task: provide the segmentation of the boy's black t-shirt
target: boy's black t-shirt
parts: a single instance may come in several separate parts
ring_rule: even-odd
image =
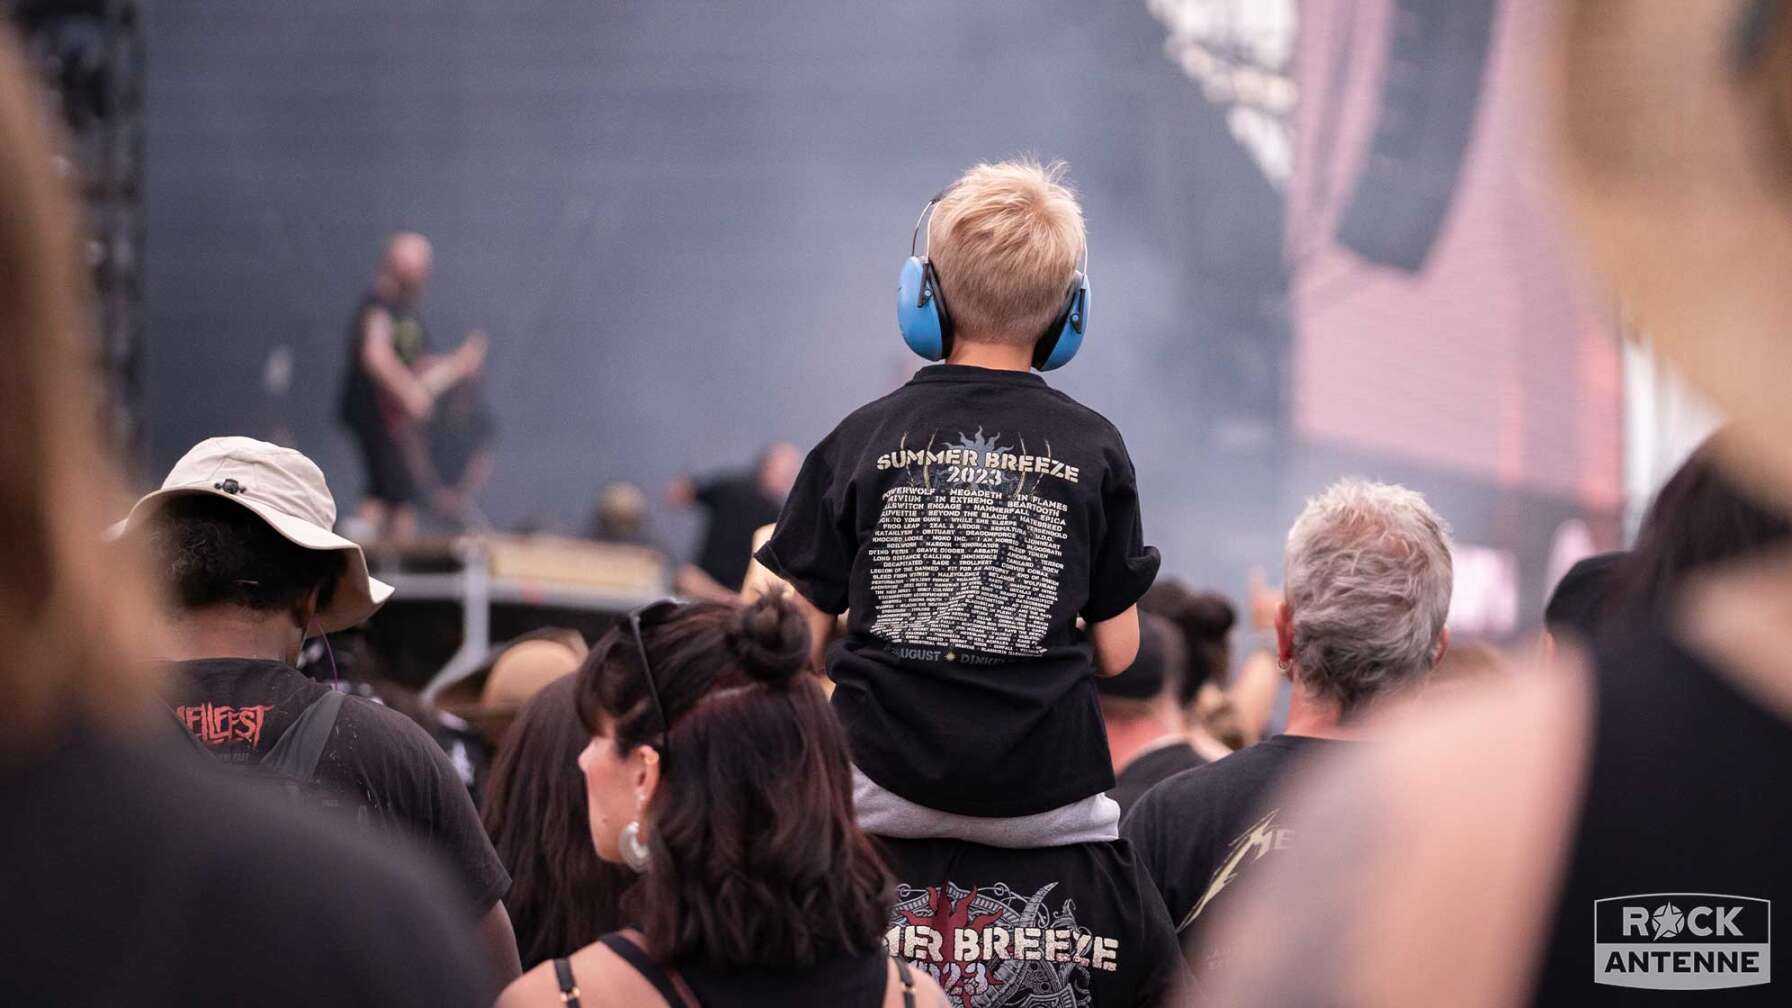
[[[950,1004],[969,1008],[1047,1004],[1059,1008],[1107,1008],[1163,1005],[1186,974],[1172,925],[1135,855],[1124,841],[1031,849],[994,848],[958,840],[877,840],[899,883],[885,938],[891,952],[930,972],[943,988]]]
[[[469,908],[483,915],[506,894],[512,881],[487,836],[467,788],[446,754],[419,725],[401,713],[364,698],[349,697],[343,706],[317,766],[315,783],[325,795],[326,808],[365,831],[406,836],[439,855],[443,867],[457,879]],[[221,762],[230,767],[247,769],[255,766],[307,706],[330,689],[284,663],[246,658],[220,658],[173,663],[170,703],[178,720]]]
[[[1225,953],[1204,940],[1204,927],[1215,918],[1215,907],[1227,901],[1242,876],[1255,875],[1257,862],[1289,848],[1295,841],[1282,810],[1272,803],[1279,787],[1297,767],[1345,742],[1286,734],[1273,736],[1215,762],[1173,776],[1146,792],[1123,818],[1121,832],[1154,882],[1198,977],[1217,965]]]
[[[808,455],[772,537],[757,558],[826,613],[849,612],[847,639],[829,656],[834,705],[848,732],[856,765],[877,784],[919,805],[960,814],[1004,818],[1041,812],[1106,791],[1114,782],[1094,686],[1091,648],[1075,620],[1102,621],[1128,610],[1150,585],[1160,564],[1157,550],[1144,544],[1134,469],[1114,425],[1030,373],[951,365],[925,367],[900,389],[852,413]]]

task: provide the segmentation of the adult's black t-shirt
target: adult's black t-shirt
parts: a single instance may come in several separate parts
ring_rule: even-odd
[[[757,557],[826,613],[848,612],[848,636],[828,658],[834,706],[846,728],[856,765],[877,784],[917,804],[959,814],[1000,817],[1034,814],[1103,792],[1114,784],[1093,678],[1092,650],[1075,620],[1106,621],[1131,607],[1155,579],[1160,556],[1143,541],[1135,472],[1120,435],[1109,421],[1030,373],[952,365],[926,366],[898,390],[852,413],[808,455],[773,536]]]
[[[1785,783],[1792,774],[1792,722],[1654,625],[1625,623],[1608,632],[1595,647],[1584,785],[1530,1003],[1541,1005],[1786,1005],[1792,954],[1772,917],[1792,903],[1792,859],[1786,851],[1792,816]]]
[[[736,473],[711,478],[697,484],[693,497],[707,512],[705,529],[696,564],[719,584],[728,589],[739,589],[749,567],[753,534],[760,528],[778,520],[780,502],[767,497],[752,473]]]
[[[1116,777],[1116,783],[1107,793],[1120,807],[1123,814],[1132,808],[1143,795],[1158,783],[1184,771],[1205,765],[1204,761],[1187,742],[1177,742],[1140,753],[1119,771]]]
[[[1296,842],[1281,810],[1272,804],[1279,785],[1300,765],[1334,747],[1348,743],[1286,734],[1273,736],[1215,762],[1173,776],[1146,793],[1122,821],[1122,838],[1131,842],[1181,936],[1192,969],[1198,976],[1216,965],[1225,952],[1204,942],[1204,929],[1242,874],[1255,872],[1254,864]]]
[[[176,737],[172,722],[160,745],[109,743],[90,725],[73,724],[63,744],[22,762],[12,755],[0,773],[0,896],[10,920],[0,961],[0,1004],[22,1006],[239,1006],[377,1005],[386,1008],[488,1005],[498,989],[474,940],[474,923],[446,878],[413,857],[380,848],[327,827],[208,765]]]
[[[365,699],[350,696],[344,703],[319,762],[315,779],[325,813],[351,821],[363,831],[395,833],[420,841],[424,848],[437,853],[460,886],[469,907],[482,914],[502,898],[512,881],[486,835],[466,786],[447,756],[420,726],[400,713]],[[244,658],[222,658],[173,663],[170,704],[189,732],[226,765],[245,770],[253,769],[304,709],[330,689],[284,663]]]
[[[393,348],[398,358],[407,368],[415,366],[430,349],[428,332],[410,304],[369,292],[358,303],[350,321],[347,343],[347,357],[339,406],[340,417],[351,429],[361,433],[382,432],[390,428],[398,415],[399,406],[385,402],[378,382],[367,370],[362,358],[368,316],[375,311],[385,312],[391,320]]]
[[[1134,854],[1125,841],[1030,849],[1005,849],[946,839],[877,840],[899,882],[886,939],[890,952],[933,974],[954,1006],[977,1008],[1033,1004],[1067,1008],[1154,1006],[1164,1002],[1184,976],[1183,961],[1172,926]]]

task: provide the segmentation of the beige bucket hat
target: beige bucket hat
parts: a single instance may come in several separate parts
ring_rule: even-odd
[[[161,488],[139,499],[125,520],[112,527],[110,536],[119,537],[149,521],[162,503],[174,497],[203,494],[226,498],[250,510],[290,542],[307,549],[344,552],[348,559],[329,606],[317,618],[325,633],[357,625],[373,614],[393,593],[393,587],[371,577],[360,545],[331,531],[337,515],[335,503],[320,468],[299,451],[246,437],[213,437],[200,442],[172,468]]]
[[[1722,459],[1735,476],[1792,510],[1792,5],[1758,0],[1567,0],[1560,8],[1562,42],[1552,69],[1561,168],[1568,202],[1589,255],[1610,286],[1627,321],[1725,414],[1732,429]]]

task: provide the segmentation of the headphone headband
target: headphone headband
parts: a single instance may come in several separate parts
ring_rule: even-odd
[[[899,283],[898,317],[900,333],[912,351],[933,362],[951,355],[954,325],[943,298],[939,275],[930,259],[931,234],[925,252],[919,249],[922,224],[931,224],[930,216],[948,190],[942,190],[926,201],[911,233],[910,255],[904,264]],[[1068,362],[1080,347],[1086,326],[1089,297],[1088,271],[1089,255],[1086,237],[1078,257],[1079,267],[1073,271],[1062,307],[1036,342],[1032,362],[1038,370],[1052,370]]]

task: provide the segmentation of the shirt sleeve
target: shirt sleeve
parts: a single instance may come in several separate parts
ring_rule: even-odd
[[[1137,602],[1155,580],[1161,561],[1158,549],[1144,544],[1136,478],[1132,463],[1122,447],[1117,462],[1111,469],[1102,490],[1101,513],[1094,529],[1096,534],[1092,543],[1090,593],[1081,615],[1090,622],[1098,622],[1118,616]]]
[[[857,550],[857,534],[846,475],[837,475],[832,436],[815,447],[806,459],[787,498],[770,539],[754,554],[756,559],[824,613],[837,614],[847,611],[850,577]]]
[[[468,790],[449,757],[421,727],[405,718],[405,726],[413,731],[410,748],[414,755],[414,777],[422,789],[420,798],[429,828],[429,841],[445,857],[447,865],[460,882],[476,914],[483,915],[505,896],[511,886],[511,878],[489,839]]]

